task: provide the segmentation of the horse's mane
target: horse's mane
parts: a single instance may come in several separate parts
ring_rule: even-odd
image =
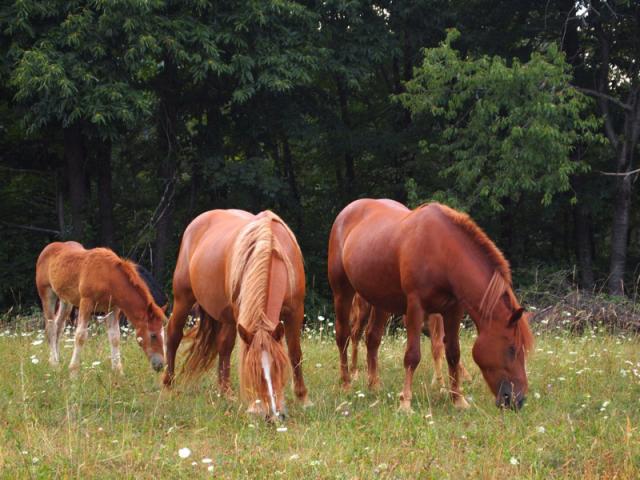
[[[264,215],[242,228],[233,246],[227,283],[232,299],[238,308],[238,315],[237,322],[250,332],[255,332],[261,327],[271,329],[275,326],[264,323],[268,320],[264,312],[269,290],[268,286],[272,254],[276,253],[284,262],[289,275],[290,289],[293,290],[296,281],[292,277],[293,269],[288,258],[284,253],[281,246],[272,232],[271,224],[273,220],[285,228],[293,240],[297,244],[294,234],[279,216],[270,211],[266,211]]]
[[[286,378],[288,371],[288,358],[282,343],[273,339],[271,332],[276,326],[270,324],[265,312],[269,290],[269,279],[272,255],[277,254],[285,264],[288,275],[290,291],[293,291],[295,284],[294,271],[290,261],[272,231],[272,222],[277,222],[286,230],[296,244],[295,236],[282,220],[272,212],[266,211],[262,216],[251,222],[241,229],[233,246],[227,278],[227,286],[233,303],[237,312],[237,322],[254,336],[250,346],[241,341],[240,381],[242,394],[248,399],[257,395],[267,402],[266,391],[262,387],[262,352],[267,352],[273,360],[273,378]]]
[[[469,237],[475,243],[480,247],[506,282],[511,286],[512,280],[510,266],[503,254],[494,243],[478,225],[471,218],[468,214],[453,209],[445,205],[437,203],[423,205],[419,208],[430,205],[437,205],[450,221],[463,230]]]

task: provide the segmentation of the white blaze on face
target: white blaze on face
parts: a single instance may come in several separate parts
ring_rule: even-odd
[[[278,414],[276,407],[275,399],[270,372],[271,363],[269,354],[263,349],[261,356],[261,362],[264,374],[267,384],[270,397],[270,400],[273,414],[276,415]]]
[[[160,331],[160,335],[163,347],[163,355],[166,362],[166,348],[167,348],[166,344],[165,327],[163,326]]]

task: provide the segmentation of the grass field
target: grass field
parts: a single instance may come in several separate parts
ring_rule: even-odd
[[[499,411],[470,355],[473,333],[463,330],[462,346],[465,363],[474,379],[464,389],[472,407],[467,412],[456,411],[446,396],[430,386],[432,367],[427,338],[423,342],[423,358],[415,378],[412,416],[396,412],[402,381],[403,335],[385,338],[380,353],[383,388],[377,393],[368,392],[362,377],[347,394],[338,386],[337,355],[334,339],[318,332],[306,332],[303,344],[306,380],[314,407],[305,411],[294,402],[289,388],[287,431],[277,431],[276,426],[246,415],[242,403],[218,397],[213,374],[193,387],[180,387],[169,393],[161,391],[158,379],[132,337],[123,340],[125,378],[111,374],[107,336],[102,327],[96,326],[84,352],[80,378],[71,380],[66,369],[71,353],[71,336],[65,336],[62,352],[65,367],[57,371],[48,366],[48,349],[42,332],[21,321],[17,326],[0,328],[0,477],[5,478],[336,478],[639,478],[640,465],[640,340],[637,336],[614,335],[590,331],[578,336],[554,330],[536,334],[536,349],[528,364],[530,388],[527,404],[522,412]],[[234,389],[238,386],[234,368]]]

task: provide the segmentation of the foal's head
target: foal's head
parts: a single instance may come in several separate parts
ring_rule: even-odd
[[[528,388],[528,384],[525,366],[526,355],[532,346],[533,338],[528,324],[528,320],[523,308],[519,307],[512,314],[507,322],[491,321],[481,328],[473,348],[473,358],[480,368],[485,379],[496,398],[496,406],[501,407],[507,407],[519,410],[523,405]]]
[[[285,327],[279,322],[275,330],[269,331],[261,327],[255,333],[251,333],[240,324],[237,325],[242,344],[240,364],[241,373],[240,377],[243,394],[250,403],[249,411],[262,414],[271,419],[285,420],[286,414],[284,390],[288,375],[288,358],[282,342]]]
[[[138,343],[145,353],[150,361],[153,369],[159,372],[164,366],[164,331],[163,326],[165,322],[166,318],[162,309],[153,303],[149,303],[145,311],[145,315],[138,318],[129,318],[136,332],[136,338]]]

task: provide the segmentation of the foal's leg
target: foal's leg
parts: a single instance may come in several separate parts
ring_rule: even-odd
[[[74,306],[61,300],[59,301],[59,307],[54,319],[48,323],[49,330],[47,335],[50,349],[50,356],[49,361],[52,366],[56,366],[59,365],[59,341],[63,331],[67,318],[73,307]]]
[[[78,316],[76,328],[74,349],[69,368],[73,376],[77,375],[77,373],[80,367],[80,357],[81,351],[88,337],[88,323],[90,318],[91,318],[93,306],[93,302],[85,299],[81,299],[78,309]]]
[[[123,369],[121,361],[120,344],[120,309],[117,308],[107,315],[106,320],[109,341],[111,348],[111,361],[112,369],[123,375]]]
[[[381,341],[388,316],[387,313],[377,308],[372,308],[367,329],[365,338],[367,349],[368,387],[373,390],[378,390],[380,386],[380,382],[378,372],[378,352]]]
[[[469,408],[469,405],[462,393],[460,377],[460,357],[459,334],[460,324],[464,312],[462,306],[456,306],[444,313],[445,349],[451,383],[451,393],[454,406],[458,408]]]
[[[400,405],[399,410],[407,412],[411,412],[412,384],[413,375],[421,359],[420,344],[421,334],[425,313],[418,298],[409,298],[407,307],[406,318],[407,342],[404,359],[405,375],[404,387],[400,397]]]
[[[352,305],[352,315],[354,320],[351,326],[351,332],[350,336],[351,346],[351,376],[355,381],[358,377],[358,345],[363,333],[369,322],[370,316],[372,313],[372,309],[369,305],[365,308],[355,308]]]
[[[234,322],[229,322],[221,323],[216,321],[218,330],[216,335],[217,349],[219,357],[218,362],[218,383],[220,392],[229,399],[233,396],[233,392],[230,381],[230,358],[235,344],[236,336],[236,326]]]
[[[443,317],[439,314],[431,314],[433,315],[428,315],[427,320],[430,336],[431,344],[431,351],[434,362],[434,373],[431,384],[434,385],[439,384],[442,390],[446,388],[444,379],[442,373],[442,366],[445,355],[444,334]]]
[[[302,353],[300,343],[300,338],[304,315],[304,308],[301,304],[299,307],[284,317],[285,334],[289,356],[293,372],[294,388],[294,392],[298,400],[302,403],[303,407],[309,407],[313,405],[309,399],[307,389],[304,380],[302,368]]]

